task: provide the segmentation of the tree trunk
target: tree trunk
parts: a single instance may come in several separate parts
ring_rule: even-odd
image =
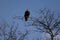
[[[51,38],[51,40],[54,40],[54,37],[52,33]]]

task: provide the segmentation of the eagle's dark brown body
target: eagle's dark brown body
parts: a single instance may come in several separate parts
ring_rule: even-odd
[[[25,21],[27,21],[30,15],[30,12],[27,10],[26,10],[24,15]]]

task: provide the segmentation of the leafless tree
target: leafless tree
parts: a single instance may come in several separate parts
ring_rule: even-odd
[[[29,25],[36,26],[34,27],[38,30],[34,30],[36,31],[48,33],[50,36],[51,37],[50,40],[54,40],[55,37],[60,34],[60,16],[56,14],[58,14],[59,13],[55,13],[55,12],[45,8],[44,9],[40,9],[39,12],[39,17],[38,18],[34,17],[30,17],[31,20],[30,21],[29,19],[30,23]],[[14,19],[17,18],[18,19],[22,19],[23,21],[23,17],[17,16],[18,17],[14,17]],[[32,22],[31,23],[31,21],[32,21]],[[29,23],[29,22],[28,21],[28,23]]]
[[[42,9],[40,9],[39,12],[39,17],[38,18],[34,17],[36,18],[31,17],[32,19],[31,18],[32,22],[32,26],[36,26],[34,27],[38,30],[35,31],[44,32],[50,34],[51,38],[51,40],[54,40],[54,36],[55,37],[60,34],[60,19],[58,15],[56,16],[57,13],[55,14],[56,13],[46,8]]]
[[[16,28],[14,30],[14,24],[12,24],[8,33],[7,34],[7,40],[17,40],[17,36],[16,32],[17,30],[17,26],[15,26]]]
[[[6,35],[8,35],[6,34],[7,32],[6,32],[6,29],[8,26],[7,22],[4,20],[0,22],[0,37],[3,38],[3,40],[6,40]],[[1,40],[2,40],[2,39]]]
[[[12,25],[8,24],[5,20],[4,21],[0,22],[0,40],[25,40],[25,38],[27,35],[29,31],[27,30],[26,33],[22,33],[22,34],[20,34],[20,35],[18,33],[21,33],[20,31],[17,30],[18,29],[18,23],[17,24],[14,24],[15,22],[12,23]],[[19,36],[18,36],[19,35]]]
[[[26,32],[21,35],[20,36],[18,40],[24,40],[29,33],[30,32],[26,30]]]

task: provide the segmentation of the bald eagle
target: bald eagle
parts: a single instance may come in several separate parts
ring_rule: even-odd
[[[27,21],[30,15],[30,14],[29,10],[26,10],[24,16],[25,21]]]

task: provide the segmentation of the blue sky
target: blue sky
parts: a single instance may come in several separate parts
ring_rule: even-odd
[[[0,18],[6,18],[14,16],[18,15],[16,16],[21,16],[19,15],[23,16],[26,9],[29,8],[32,16],[33,13],[34,14],[38,14],[35,12],[39,10],[37,9],[44,8],[48,8],[54,11],[55,11],[59,12],[60,10],[60,0],[0,0]]]
[[[36,11],[37,13],[39,9],[44,8],[49,8],[51,10],[58,12],[60,12],[60,0],[0,0],[0,21],[1,19],[12,20],[10,19],[14,16],[23,16],[26,9],[29,8],[31,15],[32,16],[36,16],[37,15]]]

